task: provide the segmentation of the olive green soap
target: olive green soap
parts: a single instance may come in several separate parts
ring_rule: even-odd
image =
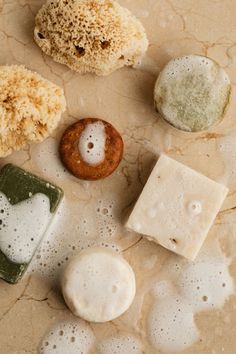
[[[220,123],[224,116],[230,101],[231,91],[231,84],[228,76],[224,69],[219,66],[216,62],[209,58],[197,55],[190,55],[171,60],[164,68],[160,74],[155,85],[154,94],[155,105],[156,109],[166,121],[176,128],[188,132],[197,132],[207,130]]]
[[[58,207],[63,196],[62,189],[49,182],[38,177],[12,164],[7,164],[0,170],[0,277],[6,281],[14,284],[20,280],[31,260]]]

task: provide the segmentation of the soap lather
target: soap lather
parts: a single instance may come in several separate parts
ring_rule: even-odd
[[[38,177],[18,167],[11,164],[7,164],[0,170],[0,278],[12,284],[16,283],[20,280],[27,268],[41,240],[54,216],[63,196],[63,190],[53,184]]]

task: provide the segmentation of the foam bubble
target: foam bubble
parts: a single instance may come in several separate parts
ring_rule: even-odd
[[[201,202],[197,201],[192,201],[188,203],[188,210],[190,214],[191,215],[196,216],[194,215],[199,215],[202,211],[202,206]]]
[[[228,267],[222,260],[218,260],[214,258],[209,258],[205,260],[197,261],[188,265],[180,275],[177,281],[180,294],[191,302],[191,304],[193,311],[198,311],[210,309],[213,307],[219,307],[224,305],[225,299],[232,293],[233,285],[233,281],[228,271]]]
[[[6,196],[2,193],[0,193],[0,248],[2,251],[11,261],[19,263],[28,263],[31,259],[52,217],[50,210],[50,203],[49,199],[46,195],[38,193],[30,198],[15,205],[10,204]]]
[[[40,345],[39,352],[41,354],[53,354],[51,353],[60,354],[89,354],[94,344],[95,338],[92,331],[88,325],[84,321],[80,320],[72,320],[67,322],[62,322],[56,325],[50,329],[49,333],[45,335]]]
[[[200,311],[204,311],[223,306],[227,298],[234,293],[234,285],[228,269],[229,261],[221,251],[218,241],[212,241],[208,246],[202,250],[195,262],[188,261],[177,256],[172,256],[168,261],[160,274],[157,283],[153,282],[152,289],[152,293],[155,298],[154,302],[150,309],[147,321],[147,332],[150,343],[156,348],[162,351],[173,352],[177,352],[185,349],[193,344],[199,337],[199,332],[194,319],[195,314]]]
[[[121,335],[114,336],[107,338],[99,343],[97,347],[99,354],[122,354],[126,353],[131,354],[141,354],[142,352],[142,346],[139,340],[135,337],[134,336],[125,334],[125,335],[119,334]]]
[[[210,81],[212,75],[208,67],[211,68],[213,67],[214,63],[211,59],[206,57],[194,55],[189,55],[191,56],[187,56],[175,59],[169,62],[165,68],[166,80],[171,79],[179,75],[185,74],[187,72],[185,71],[190,72],[196,70],[197,70],[198,74],[200,75],[204,74]],[[227,78],[227,83],[231,83],[226,73],[222,70],[220,74],[220,76],[224,78],[225,81]]]
[[[198,337],[198,331],[194,322],[194,318],[192,310],[187,301],[183,300],[184,299],[172,296],[159,299],[152,308],[148,321],[148,326],[149,338],[153,346],[163,351],[170,352],[180,351],[183,350],[192,344]]]
[[[92,166],[95,166],[103,162],[105,158],[105,152],[106,136],[105,127],[102,122],[96,122],[94,123],[88,124],[82,133],[80,137],[78,147],[83,160],[88,164]]]
[[[86,204],[86,208],[81,209],[81,205],[77,201],[77,199],[68,201],[65,197],[58,209],[51,225],[35,255],[28,270],[28,273],[37,271],[41,274],[50,278],[54,281],[58,280],[64,267],[69,259],[83,250],[92,247],[98,246],[110,249],[119,252],[120,248],[116,242],[117,237],[121,234],[121,227],[117,219],[119,211],[113,200],[106,200],[102,199],[97,201],[90,202]]]

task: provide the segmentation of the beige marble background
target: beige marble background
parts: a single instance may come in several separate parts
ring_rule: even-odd
[[[65,189],[66,203],[78,203],[81,209],[105,195],[116,202],[119,216],[117,222],[121,224],[131,206],[139,194],[150,172],[158,152],[163,151],[214,179],[226,183],[230,188],[230,194],[217,221],[224,231],[230,225],[231,237],[235,230],[236,204],[236,93],[233,89],[232,101],[225,120],[215,129],[207,133],[194,134],[182,133],[166,125],[154,111],[152,96],[153,88],[156,77],[154,72],[160,70],[170,58],[191,53],[209,56],[219,62],[227,71],[232,81],[236,86],[236,0],[120,0],[121,4],[132,10],[145,26],[150,42],[148,53],[150,65],[145,65],[139,70],[127,68],[120,70],[105,78],[91,75],[81,76],[54,62],[42,53],[33,41],[34,16],[42,4],[43,0],[0,0],[0,64],[23,64],[29,68],[38,72],[64,88],[67,97],[68,109],[59,128],[53,137],[40,146],[32,146],[1,161],[1,165],[8,161],[16,163],[53,181]],[[53,323],[68,317],[69,313],[55,283],[41,275],[33,274],[27,276],[18,285],[12,286],[0,281],[0,354],[17,354],[36,353],[41,339]],[[56,147],[62,132],[68,124],[86,116],[102,117],[114,124],[123,135],[125,143],[125,154],[121,165],[114,175],[106,180],[87,185],[66,174],[55,164],[50,166],[52,159],[57,159],[57,155],[46,149],[50,144]],[[231,297],[222,310],[204,313],[197,315],[196,321],[201,332],[201,338],[193,347],[186,350],[184,354],[210,353],[236,354],[235,330],[236,326],[236,297]],[[158,263],[152,271],[156,273],[170,255],[167,251],[142,239],[136,235],[127,234],[121,225],[111,241],[119,247],[135,269],[139,287],[145,276],[151,276],[142,271],[141,262],[153,255],[158,254]],[[98,338],[125,329],[125,321],[121,318],[107,325],[90,325]],[[236,262],[232,262],[231,273],[236,280]],[[143,353],[160,353],[147,346]],[[129,326],[129,332],[138,333],[135,327]],[[234,242],[230,254],[236,247]],[[227,321],[223,321],[227,313]]]

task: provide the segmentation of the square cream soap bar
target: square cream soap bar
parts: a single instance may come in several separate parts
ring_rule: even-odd
[[[130,216],[126,225],[128,228],[147,236],[147,238],[158,243],[166,248],[191,260],[195,259],[213,223],[216,216],[219,211],[228,192],[226,187],[212,180],[184,165],[170,158],[165,155],[161,155],[148,180]]]

